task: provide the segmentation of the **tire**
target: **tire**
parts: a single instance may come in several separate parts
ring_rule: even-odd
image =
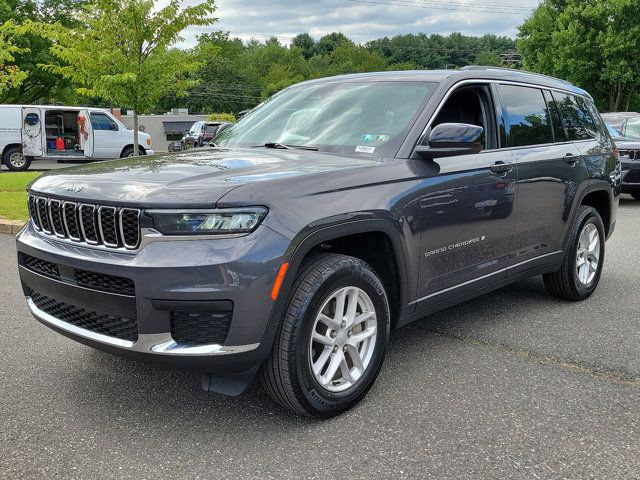
[[[605,234],[603,222],[596,209],[586,206],[581,206],[571,229],[564,258],[560,270],[550,274],[543,275],[544,284],[549,293],[558,298],[574,301],[581,301],[586,299],[595,291],[600,279],[605,257]],[[579,272],[578,268],[579,247],[582,252],[582,246],[588,243],[593,244],[591,240],[597,232],[598,243],[591,254],[589,249],[581,255],[581,261],[585,260]],[[597,254],[597,266],[592,266]],[[581,275],[586,271],[588,275]]]
[[[132,147],[128,147],[123,150],[123,151],[120,158],[128,158],[133,157],[134,152],[134,148]],[[146,154],[145,150],[141,147],[139,147],[139,156],[141,156],[146,155]]]
[[[3,156],[3,162],[9,170],[14,171],[24,171],[28,170],[32,162],[32,158],[27,156],[22,155],[20,146],[13,146],[6,149]]]
[[[386,291],[380,279],[370,266],[360,259],[343,255],[323,254],[315,257],[302,266],[292,286],[284,317],[279,327],[271,354],[261,369],[260,378],[265,389],[274,400],[292,411],[307,416],[326,418],[334,416],[352,407],[364,397],[376,379],[384,360],[390,330],[390,313]],[[327,321],[331,315],[331,307],[335,308],[340,292],[345,292],[346,321],[330,330],[319,316],[321,311],[328,313]],[[354,324],[352,334],[348,324],[350,299],[358,299],[352,304],[357,306],[356,318],[365,319],[368,311],[369,320]],[[322,338],[322,343],[311,339],[313,330]],[[329,375],[330,368],[337,368],[336,374],[329,379],[321,380]],[[312,362],[322,368],[314,374]],[[345,379],[343,367],[347,369],[349,381]],[[360,369],[353,358],[360,358]],[[367,339],[360,343],[359,339],[368,335]],[[351,357],[352,352],[358,352],[357,356]],[[339,363],[339,367],[332,366]]]
[[[631,195],[635,200],[640,201],[640,193],[632,193]]]

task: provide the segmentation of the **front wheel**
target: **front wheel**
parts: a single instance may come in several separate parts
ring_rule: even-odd
[[[544,284],[548,291],[555,297],[575,301],[580,301],[589,297],[595,290],[599,282],[603,267],[605,251],[605,235],[603,222],[597,210],[592,207],[581,206],[570,232],[564,258],[560,270],[550,274],[543,275]]]
[[[25,171],[29,169],[32,160],[31,157],[25,156],[22,152],[20,146],[8,147],[3,156],[3,161],[9,170],[16,171]]]
[[[121,158],[128,158],[133,157],[135,152],[133,147],[128,147],[123,150],[123,151],[121,155]],[[141,156],[146,155],[146,154],[145,150],[141,147],[139,147],[139,151],[138,152],[139,156]]]
[[[386,291],[380,279],[370,266],[360,259],[343,255],[323,254],[312,259],[301,270],[292,287],[285,316],[280,326],[271,354],[261,369],[261,380],[266,390],[275,401],[302,415],[324,418],[336,415],[350,408],[362,399],[375,381],[383,362],[389,335],[390,314]]]

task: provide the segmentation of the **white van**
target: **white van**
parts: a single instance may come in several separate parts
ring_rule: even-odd
[[[0,105],[0,149],[2,161],[11,170],[27,170],[33,159],[97,160],[102,159],[111,159],[134,156],[133,132],[109,112],[103,109],[79,107],[54,106]],[[151,149],[151,138],[147,133],[139,132],[139,154],[150,155],[154,153]]]

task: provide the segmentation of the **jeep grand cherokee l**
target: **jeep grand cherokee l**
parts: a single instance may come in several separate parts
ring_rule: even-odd
[[[532,275],[542,275],[548,291],[556,297],[577,301],[589,297],[597,287],[603,267],[605,242],[614,229],[619,197],[620,165],[611,139],[588,94],[564,81],[516,71],[483,68],[458,71],[392,72],[341,76],[301,83],[278,93],[216,139],[217,148],[74,167],[45,174],[27,188],[31,219],[17,238],[20,276],[29,307],[39,321],[62,334],[93,347],[124,356],[202,372],[204,389],[239,395],[257,375],[275,401],[303,415],[330,417],[356,404],[370,388],[382,366],[390,330],[457,303]]]

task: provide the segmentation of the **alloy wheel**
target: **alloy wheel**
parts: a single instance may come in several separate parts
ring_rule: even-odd
[[[363,375],[370,363],[376,346],[377,328],[377,318],[373,302],[367,293],[360,288],[349,286],[337,290],[323,304],[313,324],[309,353],[311,368],[317,382],[325,389],[331,392],[342,392],[355,385]]]
[[[582,285],[587,286],[592,283],[597,274],[600,260],[600,235],[596,226],[592,223],[587,223],[580,234],[578,244],[576,255],[576,268],[578,280]]]

